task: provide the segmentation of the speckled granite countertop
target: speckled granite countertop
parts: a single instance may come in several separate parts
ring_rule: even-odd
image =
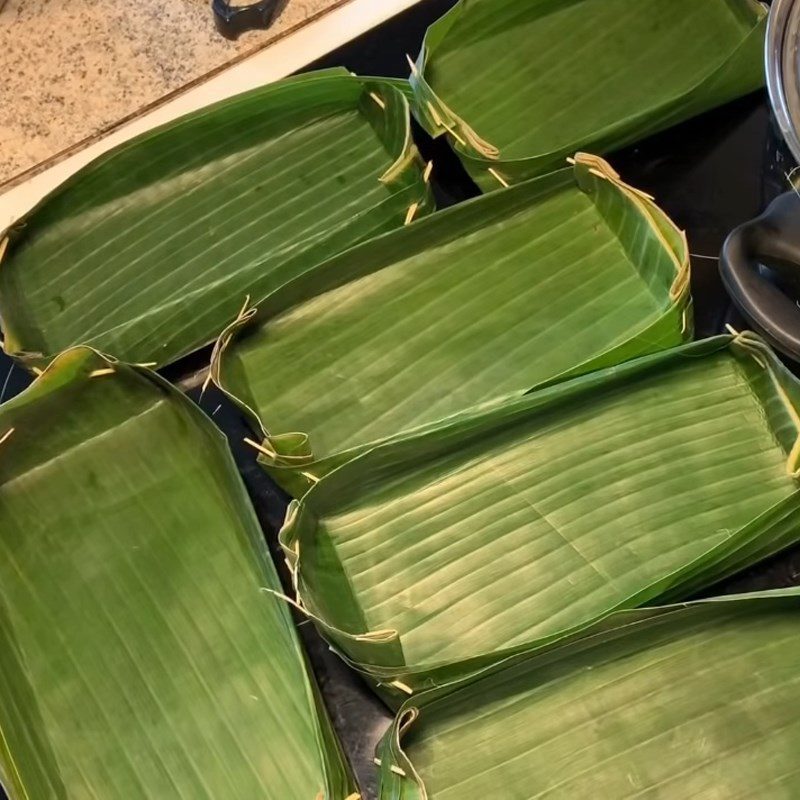
[[[236,42],[227,41],[216,32],[209,0],[9,0],[0,3],[0,143],[0,183],[46,159],[234,59],[260,48],[292,29],[341,4],[345,0],[289,0],[270,30],[245,34]]]

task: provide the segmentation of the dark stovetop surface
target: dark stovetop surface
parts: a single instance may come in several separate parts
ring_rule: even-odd
[[[745,327],[731,307],[719,279],[716,259],[725,236],[733,227],[757,214],[763,208],[766,191],[762,180],[768,143],[769,116],[765,94],[760,92],[703,115],[608,157],[625,181],[652,194],[673,220],[687,231],[692,257],[692,287],[697,337],[721,333],[728,321],[738,328]],[[309,623],[296,619],[333,720],[366,799],[376,798],[376,777],[372,762],[374,748],[391,716],[354,673],[329,651]],[[407,77],[406,53],[416,57],[427,26],[455,4],[455,0],[426,0],[309,66],[308,70],[342,65],[359,74]],[[251,450],[240,445],[247,428],[239,415],[218,393],[209,390],[200,405],[210,414],[222,405],[213,418],[227,434],[274,554],[276,550],[275,534],[284,514],[286,498],[257,467]],[[706,594],[800,585],[800,546],[706,592]],[[426,158],[434,158],[437,196],[441,208],[478,192],[444,142],[432,142],[417,129],[419,145]],[[0,354],[0,399],[7,399],[22,390],[31,378]],[[207,351],[167,370],[173,380],[207,363]]]

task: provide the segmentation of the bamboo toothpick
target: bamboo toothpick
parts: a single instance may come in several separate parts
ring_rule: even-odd
[[[742,333],[726,322],[725,328],[731,335],[735,337],[736,341],[744,346],[748,353],[762,369],[769,370],[768,364],[764,360],[759,353],[756,353],[752,347],[747,345],[746,333]],[[776,384],[778,391],[782,392],[781,386]],[[792,404],[787,401],[786,404],[791,410]],[[800,437],[797,442],[800,444]]]
[[[373,99],[376,104],[380,106],[381,109],[385,110],[386,106],[385,102],[383,101],[381,97],[374,92],[370,92],[369,95],[371,99]]]
[[[308,612],[306,608],[304,607],[300,598],[299,597],[295,600],[284,594],[275,590],[262,586],[260,590],[267,594],[269,594],[287,603],[311,619],[318,619]]]
[[[34,367],[31,368],[32,371],[37,377],[42,375],[44,371],[40,368],[34,366]]]
[[[100,369],[96,369],[89,373],[89,377],[91,378],[103,376],[112,374],[116,371],[112,368],[102,368]]]
[[[427,100],[426,103],[428,109],[434,121],[437,126],[444,126],[441,118],[431,101]]]
[[[9,439],[14,432],[16,428],[12,427],[11,428],[7,430],[5,434],[4,433],[0,439],[0,444],[2,444]]]
[[[275,452],[270,450],[261,444],[253,440],[246,436],[243,440],[244,442],[258,451],[267,456],[274,459],[277,455]]]
[[[390,767],[390,771],[403,777],[406,777],[406,772],[397,765],[392,764]],[[373,763],[377,766],[382,766],[382,759],[375,757],[377,758],[373,758]]]
[[[413,695],[413,690],[406,684],[399,680],[395,680],[388,684],[409,695]]]
[[[423,173],[423,180],[425,184],[429,183],[429,182],[433,167],[433,160],[429,160],[427,164]]]
[[[413,220],[417,212],[419,206],[419,202],[415,202],[408,208],[404,223],[404,225],[409,225]]]
[[[487,171],[504,187],[508,189],[510,185],[503,176],[498,173],[495,169],[490,167]]]
[[[455,129],[453,126],[442,120],[441,123],[444,128],[463,146],[467,145],[466,141],[461,136]]]

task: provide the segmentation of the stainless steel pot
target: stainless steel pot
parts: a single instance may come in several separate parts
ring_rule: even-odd
[[[768,21],[765,46],[765,68],[775,139],[768,158],[766,184],[781,188],[764,213],[732,231],[723,246],[720,258],[720,270],[723,282],[733,301],[751,325],[777,348],[795,360],[800,361],[800,203],[800,91],[800,0],[773,0]]]
[[[800,32],[800,3],[795,0],[774,0],[771,6],[767,27],[765,51],[766,82],[772,108],[774,121],[796,164],[800,164],[800,65],[798,47]]]

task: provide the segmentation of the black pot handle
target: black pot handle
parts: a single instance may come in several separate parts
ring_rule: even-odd
[[[227,0],[212,0],[212,8],[217,29],[225,38],[235,39],[244,32],[250,30],[268,28],[272,22],[281,0],[262,0],[245,5],[233,5]]]
[[[719,264],[723,282],[734,303],[753,326],[776,347],[794,359],[800,361],[800,307],[759,269],[761,265],[770,268],[787,287],[800,289],[800,195],[793,191],[781,195],[773,201],[762,215],[734,229],[727,238],[722,249]]]

